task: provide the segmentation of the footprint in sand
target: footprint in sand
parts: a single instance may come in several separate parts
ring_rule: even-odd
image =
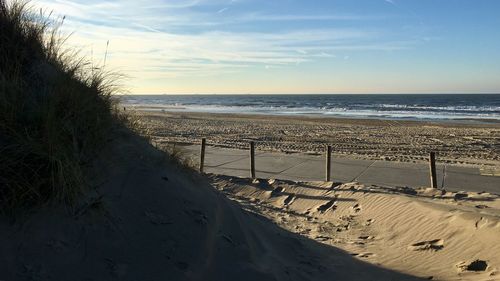
[[[336,209],[335,202],[336,204],[336,200],[334,199],[318,207],[317,210],[318,211],[322,214],[326,212],[331,209],[334,210]]]
[[[365,226],[369,226],[376,220],[372,219],[369,219],[364,223]]]
[[[357,237],[362,240],[372,240],[376,237],[372,236],[365,235]]]
[[[339,225],[336,230],[338,232],[348,231],[350,228],[350,223],[348,223],[344,225]]]
[[[296,196],[294,195],[289,195],[284,201],[284,205],[287,206],[291,205],[294,201],[296,198]]]
[[[312,229],[308,228],[306,229],[305,229],[299,232],[300,234],[305,235],[309,235]]]
[[[46,245],[55,251],[60,253],[64,251],[69,248],[69,243],[68,243],[65,241],[57,239],[51,239]]]
[[[192,217],[196,223],[203,225],[206,225],[208,222],[208,217],[200,210],[193,209],[189,210],[185,210],[184,212]]]
[[[183,271],[187,271],[188,267],[189,269],[189,264],[185,262],[181,261],[177,261],[176,263],[175,261],[175,265],[179,270]]]
[[[435,251],[442,250],[444,247],[444,240],[442,239],[434,239],[436,240],[424,241],[413,244],[407,248],[411,249],[409,250],[420,251],[430,250]]]
[[[286,189],[282,187],[278,187],[274,189],[271,193],[271,197],[273,197],[281,195],[281,192],[282,194],[285,190]]]
[[[22,277],[25,277],[22,279],[31,280],[45,280],[46,278],[46,273],[45,268],[41,265],[36,265],[24,264],[22,268],[22,271],[18,274]]]
[[[152,224],[157,225],[166,225],[174,223],[172,221],[172,220],[167,217],[163,215],[152,212],[146,211],[145,210],[144,214]]]
[[[475,223],[475,227],[476,229],[480,229],[484,227],[484,226],[488,224],[488,220],[483,217],[482,217],[477,221]]]
[[[225,235],[223,234],[219,237],[221,237],[227,242],[234,245],[235,244],[233,240],[230,236],[231,235]]]
[[[327,241],[332,239],[332,238],[328,236],[324,236],[320,235],[321,236],[317,236],[314,238],[318,241]]]
[[[355,254],[353,255],[361,258],[369,258],[375,256],[375,254],[374,253],[366,252],[365,253],[361,253]]]
[[[484,209],[491,208],[489,206],[485,205],[477,205],[474,207],[480,209]]]
[[[484,271],[488,268],[488,264],[486,261],[482,260],[475,260],[471,262],[462,262],[456,265],[459,270],[460,271],[464,272],[465,271],[472,271],[477,272]]]
[[[110,258],[106,258],[105,260],[107,264],[108,271],[115,277],[116,277],[120,278],[125,276],[127,273],[129,265],[125,263],[118,263],[114,260]]]
[[[353,209],[355,213],[359,213],[361,211],[361,207],[360,204],[354,204],[356,205],[352,206],[352,210]]]

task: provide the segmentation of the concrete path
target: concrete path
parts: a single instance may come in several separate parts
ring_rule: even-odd
[[[355,181],[365,184],[373,184],[385,186],[405,186],[417,188],[430,185],[428,164],[422,163],[407,163],[376,160],[361,160],[332,157],[332,181],[347,182]],[[325,163],[324,156],[319,156],[303,154],[292,154],[261,152],[256,150],[256,177],[261,178],[269,178],[304,181],[313,181],[324,180],[325,174]],[[492,169],[491,175],[482,175],[479,168],[437,164],[438,185],[452,191],[474,191],[479,192],[483,191],[493,193],[500,194],[500,173]],[[249,152],[244,150],[229,149],[206,146],[205,172],[210,173],[241,177],[250,177],[250,165]],[[187,157],[191,158],[195,163],[199,163],[199,146],[184,146]]]

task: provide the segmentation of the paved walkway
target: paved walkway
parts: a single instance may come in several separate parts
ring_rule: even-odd
[[[407,163],[376,160],[358,160],[332,157],[332,181],[347,182],[355,181],[366,184],[373,184],[387,186],[407,186],[416,188],[430,185],[429,180],[429,169],[426,163]],[[324,179],[325,169],[325,163],[324,156],[319,156],[303,154],[290,154],[266,152],[261,152],[257,150],[255,163],[256,169],[256,177],[261,178],[269,178],[304,181],[316,181]],[[482,191],[500,194],[500,174],[489,171],[493,176],[481,175],[481,171],[477,168],[437,164],[438,185],[452,191]],[[210,173],[241,177],[250,177],[249,165],[250,166],[249,152],[244,150],[227,149],[207,146],[205,160],[205,172]],[[195,145],[184,147],[188,156],[198,163],[200,146]]]

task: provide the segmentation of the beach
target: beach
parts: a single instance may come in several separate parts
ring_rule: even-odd
[[[500,162],[500,123],[494,122],[456,121],[419,121],[324,117],[312,116],[283,116],[256,114],[233,114],[156,111],[146,111],[136,110],[137,122],[140,128],[158,144],[176,143],[183,144],[198,144],[202,138],[206,138],[210,145],[229,148],[248,149],[248,141],[255,141],[258,150],[292,153],[298,152],[314,154],[323,154],[327,144],[333,146],[333,154],[340,157],[417,163],[427,161],[430,150],[438,154],[438,162],[461,165],[498,167]]]
[[[361,281],[382,280],[422,280],[412,275],[385,268],[357,258],[345,251],[319,242],[282,228],[264,216],[243,209],[239,203],[229,199],[212,184],[210,179],[180,165],[174,158],[156,149],[145,140],[125,130],[116,132],[93,164],[89,177],[89,183],[93,188],[78,200],[72,209],[66,206],[42,207],[17,217],[15,222],[0,215],[0,280],[7,280],[189,280],[297,280],[357,280]]]
[[[429,280],[500,281],[500,93],[497,39],[498,6],[434,0],[432,7],[424,1],[347,1],[254,1],[30,1],[0,0],[0,239],[0,281],[111,281],[234,281],[406,281]]]
[[[499,252],[500,200],[498,195],[480,192],[448,192],[443,190],[369,186],[353,182],[338,183],[314,181],[308,182],[261,179],[257,180],[217,175],[201,175],[180,165],[174,158],[156,149],[145,140],[126,131],[117,131],[95,161],[89,177],[91,186],[100,188],[90,191],[77,201],[74,208],[40,208],[25,216],[18,217],[14,225],[3,217],[0,226],[0,268],[4,280],[72,280],[77,276],[84,280],[154,280],[165,278],[172,280],[350,280],[499,280],[500,260]]]
[[[261,215],[271,220],[284,229],[323,244],[344,250],[357,259],[382,267],[387,268],[429,280],[499,280],[500,247],[499,195],[485,193],[463,192],[450,192],[428,188],[417,189],[407,188],[386,188],[372,185],[368,186],[354,182],[350,183],[303,182],[276,180],[254,180],[212,175],[211,180],[218,189],[250,212]]]

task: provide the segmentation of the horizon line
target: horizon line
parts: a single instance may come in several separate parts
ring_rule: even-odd
[[[187,95],[194,95],[207,96],[220,95],[220,96],[227,95],[225,96],[234,95],[253,95],[257,96],[261,95],[500,95],[500,92],[486,92],[464,93],[457,93],[441,92],[436,93],[132,93],[116,94],[121,96],[134,95]]]

